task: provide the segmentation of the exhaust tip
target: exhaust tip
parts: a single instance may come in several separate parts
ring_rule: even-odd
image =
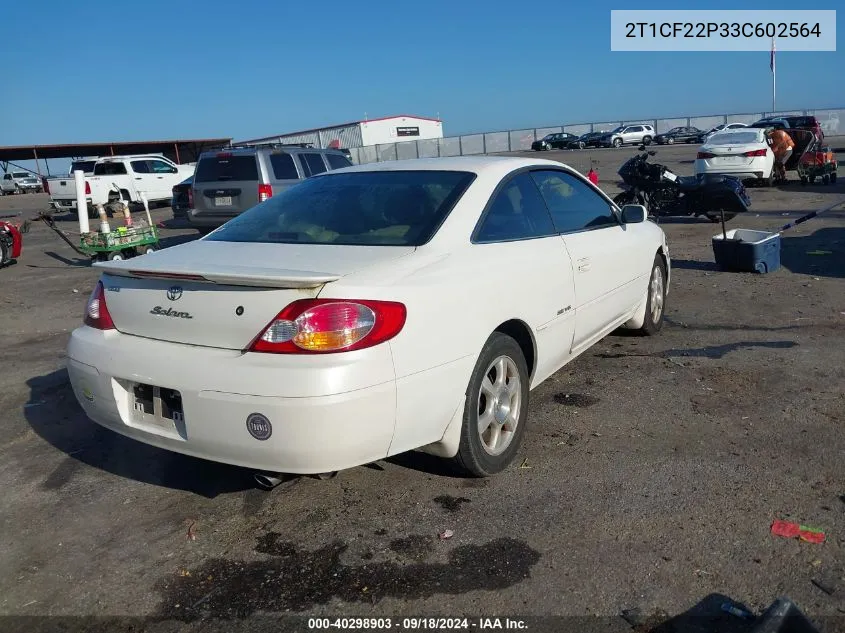
[[[254,479],[259,486],[260,487],[266,490],[271,490],[277,486],[282,482],[281,474],[263,473],[254,473]]]

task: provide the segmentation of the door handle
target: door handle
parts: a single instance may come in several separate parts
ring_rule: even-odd
[[[135,177],[135,180],[142,180],[142,177]]]

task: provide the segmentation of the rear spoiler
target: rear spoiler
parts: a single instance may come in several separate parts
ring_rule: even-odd
[[[133,269],[131,259],[117,262],[95,262],[94,266],[116,276],[136,278],[148,278],[228,285],[273,288],[313,288],[340,279],[341,275],[332,273],[250,267],[239,270],[235,267],[226,269],[214,267],[207,268],[201,272],[175,270],[162,270],[144,269],[139,266]]]

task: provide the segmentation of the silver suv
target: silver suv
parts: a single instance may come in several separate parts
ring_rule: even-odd
[[[628,144],[642,144],[649,145],[655,136],[655,131],[652,125],[646,124],[630,124],[621,126],[601,137],[600,144],[606,147],[618,147]]]
[[[203,152],[198,159],[188,202],[190,208],[187,213],[188,221],[202,233],[208,232],[250,208],[311,176],[353,165],[348,157],[339,149],[318,149],[305,144],[292,145],[270,144],[235,146],[216,151]]]

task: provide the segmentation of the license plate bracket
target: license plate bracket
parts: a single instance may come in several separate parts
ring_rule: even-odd
[[[147,384],[138,383],[131,386],[129,391],[132,407],[130,414],[131,425],[154,433],[166,435],[181,439],[186,439],[185,419],[180,392],[176,390]]]

